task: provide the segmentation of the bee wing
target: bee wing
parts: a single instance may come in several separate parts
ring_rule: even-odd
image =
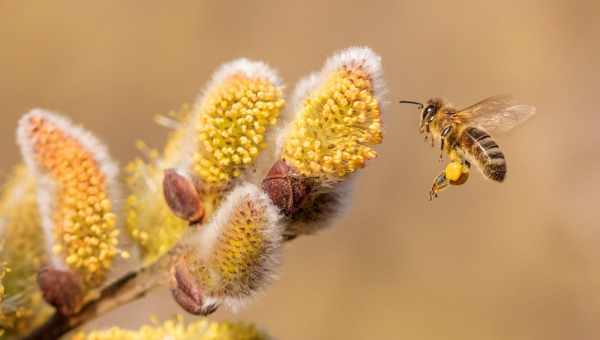
[[[519,125],[535,114],[536,109],[532,106],[519,104],[515,103],[512,97],[504,95],[487,98],[456,113],[456,118],[463,123],[480,127],[489,132],[506,132]]]

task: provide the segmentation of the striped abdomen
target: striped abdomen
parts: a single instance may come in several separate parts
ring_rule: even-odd
[[[493,180],[500,182],[504,180],[507,170],[506,161],[504,155],[497,144],[487,132],[475,127],[468,127],[464,129],[459,138],[459,144],[463,150],[479,167],[485,176]]]

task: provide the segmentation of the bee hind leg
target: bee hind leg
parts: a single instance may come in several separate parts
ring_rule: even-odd
[[[444,189],[449,185],[449,181],[446,177],[445,171],[442,171],[434,180],[432,187],[429,193],[429,198],[430,202],[434,198],[438,197],[438,193]]]

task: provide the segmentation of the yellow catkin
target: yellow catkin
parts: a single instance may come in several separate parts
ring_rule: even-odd
[[[5,289],[3,284],[3,280],[5,276],[7,271],[9,271],[10,270],[6,267],[6,263],[0,263],[0,302],[1,304],[4,299],[5,293]]]
[[[186,260],[206,296],[233,303],[250,296],[269,282],[277,263],[281,242],[281,229],[277,210],[271,203],[269,198],[253,185],[248,184],[239,187],[230,193],[217,213],[213,221],[204,227],[206,231],[204,235],[199,235],[199,243],[194,240],[190,241],[197,255],[191,253],[186,256]]]
[[[0,259],[9,267],[10,271],[5,268],[2,283],[5,299],[0,305],[0,329],[5,329],[5,335],[9,338],[23,335],[42,322],[49,316],[52,309],[43,302],[36,281],[36,274],[44,261],[45,253],[45,246],[40,227],[40,219],[37,208],[36,183],[35,177],[29,172],[25,166],[18,166],[14,170],[8,180],[4,185],[0,197]]]
[[[201,103],[193,107],[185,106],[178,112],[163,120],[176,127],[169,137],[163,153],[149,149],[142,144],[140,146],[149,158],[148,162],[137,159],[127,167],[128,177],[128,185],[132,192],[127,201],[127,228],[130,234],[140,245],[145,259],[151,262],[170,249],[186,229],[187,223],[176,218],[169,210],[162,195],[162,182],[165,168],[178,168],[192,160],[189,169],[201,182],[201,197],[207,221],[221,202],[223,189],[227,188],[230,182],[253,164],[265,146],[266,133],[276,123],[284,103],[280,87],[273,83],[266,77],[250,77],[240,72],[233,72],[217,84],[213,85]],[[195,145],[191,154],[185,152]]]
[[[364,166],[365,162],[378,156],[372,145],[382,143],[382,133],[380,104],[374,93],[374,84],[369,74],[359,65],[342,66],[326,76],[326,80],[305,98],[298,115],[284,141],[283,158],[303,175],[328,180],[336,181]]]
[[[5,289],[2,281],[3,281],[7,269],[4,263],[0,263],[0,336],[4,335],[5,331],[4,326],[2,326],[5,317],[2,304],[4,300],[5,293]]]
[[[268,130],[276,124],[284,102],[281,89],[266,78],[252,78],[240,73],[229,76],[211,90],[206,97],[198,107],[198,121],[194,123],[197,130],[198,148],[193,156],[193,171],[207,186],[220,187],[225,186],[233,179],[238,177],[255,162],[259,154],[266,146],[265,140]]]
[[[92,150],[86,149],[80,141],[42,115],[31,115],[27,123],[27,136],[32,142],[32,151],[38,167],[52,179],[54,186],[52,201],[52,218],[54,236],[56,243],[54,249],[64,260],[67,266],[80,274],[86,285],[91,286],[99,285],[104,279],[117,253],[118,235],[119,231],[116,227],[116,217],[109,197],[107,179]]]
[[[187,223],[175,217],[166,205],[162,193],[163,170],[174,168],[187,171],[198,180],[205,221],[209,220],[221,202],[222,196],[229,187],[232,181],[253,165],[265,145],[266,134],[275,123],[284,104],[280,85],[276,83],[274,73],[264,64],[241,59],[225,65],[216,74],[212,84],[200,102],[194,106],[185,106],[179,111],[156,119],[162,124],[174,128],[162,153],[139,144],[149,160],[145,161],[138,159],[129,164],[127,183],[132,193],[127,200],[127,231],[140,246],[145,262],[152,262],[166,252],[176,243],[187,228]]]
[[[6,318],[4,311],[3,300],[4,302],[5,292],[4,283],[3,281],[7,271],[9,271],[10,270],[6,267],[6,263],[0,263],[0,336],[2,336],[5,332],[5,326],[2,325],[5,323],[4,321]]]
[[[131,237],[138,245],[145,263],[149,263],[154,261],[169,250],[178,240],[182,234],[189,226],[186,222],[178,218],[169,210],[162,193],[162,182],[164,175],[164,170],[175,166],[180,161],[182,144],[184,142],[185,130],[181,127],[172,131],[168,138],[167,143],[162,153],[156,150],[151,150],[142,143],[138,143],[138,147],[147,157],[147,161],[137,159],[130,163],[126,169],[127,175],[126,182],[131,193],[126,202],[126,228]],[[182,126],[189,117],[191,106],[185,105],[179,111],[169,113],[168,119]]]
[[[116,328],[100,331],[93,331],[87,334],[83,333],[79,333],[70,339],[74,340],[163,340],[167,339],[172,340],[267,340],[268,336],[256,329],[252,324],[225,322],[216,322],[205,319],[201,319],[185,325],[180,316],[174,320],[167,321],[160,325],[144,326],[137,331],[132,331]]]

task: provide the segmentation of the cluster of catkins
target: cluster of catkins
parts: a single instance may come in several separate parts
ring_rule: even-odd
[[[373,147],[382,141],[381,109],[384,87],[380,57],[368,48],[349,48],[331,57],[322,68],[299,82],[288,105],[285,100],[283,85],[276,72],[264,63],[245,59],[236,60],[220,67],[195,103],[168,115],[157,117],[157,121],[172,130],[167,143],[160,152],[139,143],[146,156],[127,164],[125,182],[129,196],[122,196],[118,167],[103,144],[89,132],[57,114],[39,108],[25,114],[19,123],[17,133],[25,164],[17,168],[0,201],[0,255],[10,268],[28,268],[5,273],[5,296],[22,295],[13,303],[31,304],[37,293],[64,315],[76,313],[88,297],[105,285],[117,259],[139,259],[145,267],[167,262],[168,283],[174,298],[186,311],[200,315],[209,314],[223,304],[235,308],[268,284],[275,274],[283,242],[321,229],[340,213],[349,197],[350,183],[356,172],[377,155]],[[15,272],[37,283],[39,287],[26,293],[7,284]],[[18,256],[19,248],[32,256]],[[31,312],[30,324],[39,312]],[[131,240],[136,250],[126,249]]]
[[[151,325],[144,325],[138,330],[134,331],[121,329],[116,327],[103,330],[97,330],[87,333],[81,332],[73,336],[70,340],[181,340],[268,340],[272,338],[252,325],[243,323],[221,322],[211,321],[205,318],[198,319],[186,325],[183,321],[181,316],[171,320],[167,320],[161,324],[155,323]]]

